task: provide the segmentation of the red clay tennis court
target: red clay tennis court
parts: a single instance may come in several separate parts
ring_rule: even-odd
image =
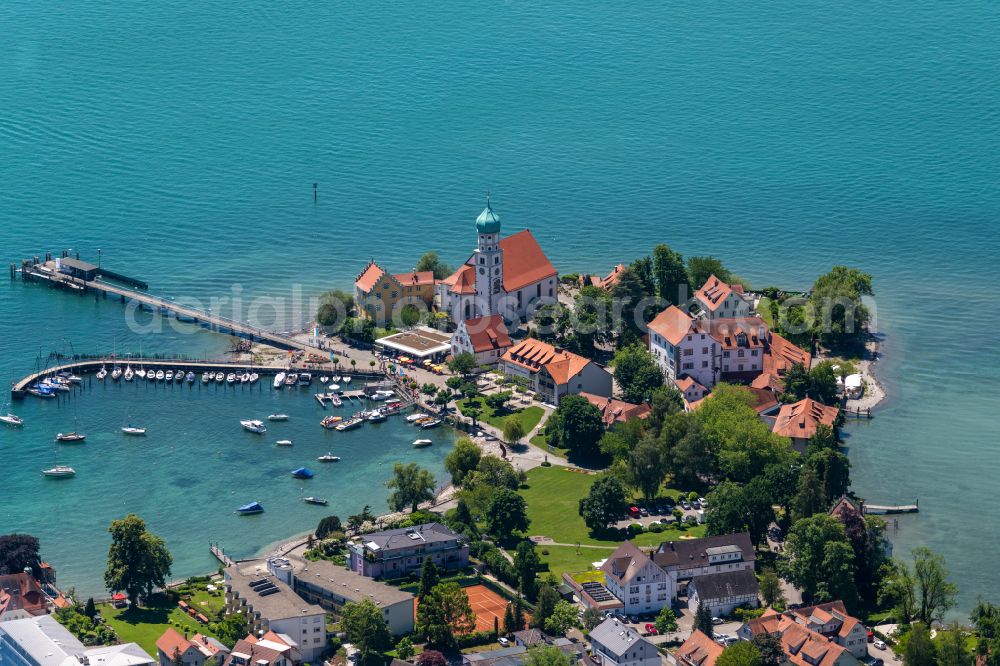
[[[492,631],[494,627],[494,617],[499,624],[502,630],[504,613],[508,603],[506,599],[483,585],[475,585],[463,588],[468,597],[470,605],[476,616],[476,631]]]
[[[461,588],[466,594],[471,608],[476,616],[476,631],[492,631],[494,627],[494,617],[502,629],[503,620],[508,601],[503,597],[481,584]],[[419,605],[419,598],[416,604]]]

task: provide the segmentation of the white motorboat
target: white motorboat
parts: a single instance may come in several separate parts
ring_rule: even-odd
[[[279,389],[283,386],[286,377],[286,373],[282,372],[278,372],[273,381],[273,388]]]
[[[189,371],[185,376],[185,378],[186,382],[190,384],[194,382],[196,377],[194,373]]]
[[[405,420],[410,423],[423,419],[429,418],[429,415],[425,413],[415,413],[417,414],[412,414],[405,417]]]
[[[133,381],[134,377],[134,373],[129,365],[125,370],[123,375],[123,379],[127,382]]]
[[[220,371],[216,373],[215,378],[216,383],[224,383],[226,379],[225,373]]]
[[[248,431],[259,434],[265,433],[267,429],[264,423],[258,420],[243,420],[239,422],[243,428]]]
[[[141,380],[146,378],[146,372],[141,366],[140,369],[135,371],[135,375]]]
[[[289,373],[285,378],[285,382],[284,382],[286,386],[294,386],[298,381],[298,374],[294,373]]]
[[[333,391],[335,392],[340,390],[340,386],[337,384],[331,384],[327,386],[328,390]]]
[[[174,375],[174,374],[173,370],[167,370],[164,374],[164,380],[165,382],[169,382],[173,381]]]
[[[370,422],[382,422],[387,419],[387,415],[380,410],[374,410],[367,415],[366,419]]]
[[[250,381],[250,373],[246,372],[245,372],[240,375],[240,382],[243,383],[249,383]]]
[[[98,372],[96,374],[96,378],[99,380],[104,380],[108,373],[105,366],[102,365]]]
[[[333,454],[329,452],[327,454],[319,456],[317,459],[320,462],[338,462],[342,459],[340,457]]]
[[[72,467],[61,465],[56,466],[42,471],[42,474],[49,477],[62,478],[71,477],[76,474],[75,470]]]
[[[324,505],[324,506],[328,504],[328,500],[323,498],[319,498],[310,496],[308,497],[304,497],[303,500],[304,502],[317,505]]]
[[[120,378],[122,374],[122,370],[118,367],[116,366],[113,370],[111,374],[111,378],[116,381]]]
[[[283,440],[278,440],[276,443],[277,446],[282,447],[289,447],[293,446],[293,441],[291,440],[285,439]]]
[[[320,383],[325,385],[326,383],[330,381],[330,378],[326,376],[320,376],[319,379]]]
[[[343,403],[341,398],[335,393],[330,393],[328,397],[332,406],[336,407],[340,407]]]
[[[185,376],[186,376],[184,371],[179,369],[175,371],[175,381],[179,383],[180,382],[184,380]]]
[[[373,393],[370,399],[377,401],[385,401],[395,396],[395,391],[389,390],[378,390]]]
[[[413,448],[423,448],[431,446],[433,442],[429,439],[417,439],[412,443]]]
[[[132,426],[130,425],[121,428],[123,434],[128,435],[138,436],[146,434],[146,428]]]
[[[202,373],[201,377],[201,381],[203,384],[207,384],[214,376],[214,374],[205,372],[206,373]]]
[[[290,417],[286,414],[280,413],[271,414],[267,417],[269,421],[288,421]]]
[[[17,416],[12,413],[8,412],[7,414],[0,416],[0,422],[2,422],[12,426],[22,426],[24,422],[22,418]]]
[[[225,378],[226,383],[228,384],[232,384],[236,381],[236,377],[235,373],[228,373]]]
[[[152,382],[153,382],[157,381],[156,372],[150,369],[147,373],[146,377],[147,381]]]
[[[311,385],[312,379],[312,375],[306,372],[304,373],[300,373],[298,377],[298,385],[303,386],[307,386]]]
[[[257,373],[250,373],[249,376],[249,382],[252,384],[256,383],[259,379],[260,375]]]
[[[59,442],[66,443],[75,443],[84,441],[87,435],[75,432],[62,433],[58,433],[55,439]]]
[[[61,378],[71,383],[75,383],[77,384],[82,383],[82,378],[74,374],[65,372],[60,374]]]

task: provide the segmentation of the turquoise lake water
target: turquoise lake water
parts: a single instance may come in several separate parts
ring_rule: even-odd
[[[475,244],[471,226],[489,188],[506,233],[529,226],[560,271],[609,268],[665,242],[686,254],[715,254],[753,283],[803,288],[835,262],[859,266],[875,274],[879,330],[886,335],[881,372],[892,396],[873,421],[848,427],[856,490],[874,502],[920,501],[920,516],[902,518],[894,535],[898,554],[924,543],[946,555],[967,611],[979,594],[1000,599],[991,548],[1000,535],[997,511],[1000,304],[990,278],[1000,258],[1000,86],[1000,5],[964,0],[837,4],[813,2],[596,3],[242,3],[238,6],[175,0],[156,4],[13,2],[0,15],[0,244],[8,261],[67,247],[148,281],[156,293],[205,301],[215,296],[305,298],[331,286],[347,287],[371,255],[394,270],[406,270],[427,247],[460,262]],[[88,592],[99,590],[109,519],[139,509],[175,553],[177,576],[207,568],[206,541],[216,538],[241,555],[309,526],[323,510],[295,503],[301,489],[283,473],[303,457],[328,448],[311,400],[279,395],[92,388],[64,405],[18,405],[30,422],[23,433],[1,432],[0,532],[19,528],[38,534],[63,579]],[[228,341],[203,330],[136,335],[126,327],[121,306],[18,284],[0,288],[0,372],[21,375],[49,350],[220,353]],[[345,461],[314,479],[342,514],[385,503],[384,470],[395,459],[420,459],[440,474],[444,446],[415,453],[406,446],[411,433],[389,425],[344,436]],[[275,400],[302,414],[288,425],[304,443],[288,452],[249,438],[233,426],[239,418],[267,414]],[[51,460],[51,439],[75,414],[92,434],[85,445],[65,456],[82,473],[67,483],[43,482],[37,470]],[[142,444],[112,436],[130,410],[155,428]],[[275,506],[253,523],[235,520],[229,512],[245,498]],[[305,312],[272,323],[283,330]]]

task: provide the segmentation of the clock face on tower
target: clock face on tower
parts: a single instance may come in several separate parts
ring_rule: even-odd
[[[500,293],[501,289],[501,280],[498,278],[494,278],[492,286],[492,293]]]

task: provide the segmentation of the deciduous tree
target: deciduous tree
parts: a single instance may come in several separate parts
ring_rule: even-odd
[[[487,531],[501,541],[509,540],[514,532],[523,532],[528,530],[528,522],[525,499],[516,492],[508,488],[501,488],[496,491],[488,507],[486,517],[486,525]]]
[[[530,598],[534,597],[536,590],[536,577],[542,566],[533,543],[529,541],[523,541],[518,544],[513,561],[514,568],[520,589]]]
[[[466,594],[457,583],[440,583],[432,589],[426,599],[422,599],[417,609],[417,629],[420,635],[424,636],[432,647],[447,650],[455,648],[455,636],[471,632],[475,627],[475,614],[472,610]]]
[[[824,513],[797,521],[792,527],[787,538],[786,548],[789,558],[786,568],[786,578],[802,590],[803,600],[812,601],[820,591],[829,594],[842,593],[845,603],[850,604],[852,596],[854,555],[846,536],[843,524]],[[844,580],[845,574],[850,580]]]
[[[754,643],[749,641],[739,641],[727,647],[726,647],[716,660],[716,666],[762,666],[762,657],[760,651]]]
[[[630,484],[641,492],[647,500],[656,498],[668,472],[668,463],[662,446],[654,437],[645,437],[629,454],[627,460]]]
[[[388,504],[393,511],[400,511],[408,507],[415,513],[421,502],[433,500],[434,496],[435,481],[430,472],[415,463],[402,464],[397,462],[393,468],[393,476],[386,484],[388,488],[394,489],[388,499]]]
[[[664,377],[662,371],[646,347],[639,344],[634,344],[617,351],[613,359],[614,377],[625,401],[638,404],[647,402],[652,399],[654,391],[664,385]]]
[[[656,283],[658,296],[672,304],[677,305],[687,301],[690,296],[690,286],[682,255],[665,244],[660,244],[654,247],[652,255],[653,271]]]
[[[349,602],[345,604],[341,612],[340,623],[348,641],[352,643],[359,651],[359,655],[363,664],[376,663],[381,653],[389,649],[392,645],[390,632],[382,611],[371,599],[365,599],[359,602]]]
[[[143,520],[135,514],[130,514],[123,519],[113,521],[109,528],[112,541],[109,551],[105,579],[106,588],[112,592],[124,591],[132,604],[138,604],[139,596],[143,595],[148,598],[157,587],[163,587],[171,571],[172,558],[162,539],[148,531]]]
[[[529,648],[527,655],[524,662],[526,666],[572,666],[573,661],[567,653],[563,652],[559,647],[551,645],[539,645]]]
[[[578,607],[574,604],[560,599],[555,605],[552,612],[546,619],[544,625],[545,632],[551,635],[559,636],[563,636],[571,629],[579,626],[578,617]]]
[[[560,448],[568,449],[572,457],[589,457],[599,453],[599,443],[604,432],[603,423],[599,409],[582,397],[577,395],[567,395],[562,398],[558,407],[546,423],[546,436],[548,442]]]
[[[903,657],[903,661],[906,666],[935,666],[935,653],[927,625],[921,622],[914,622],[911,627]]]
[[[461,486],[466,475],[477,467],[481,458],[481,450],[472,440],[463,436],[456,441],[451,451],[446,457],[444,463],[446,469],[452,477],[453,483],[457,486]]]
[[[430,271],[433,272],[435,280],[441,280],[447,278],[452,273],[452,269],[442,261],[436,251],[427,251],[418,260],[415,266],[414,270],[418,272]]]
[[[38,538],[27,534],[13,533],[0,536],[0,575],[21,573],[26,568],[31,568],[35,575],[39,574],[40,556],[40,547]]]
[[[599,477],[590,488],[588,495],[579,501],[579,512],[588,528],[593,532],[598,533],[606,529],[624,515],[628,505],[626,493],[620,481],[614,475],[606,474]]]
[[[957,595],[957,586],[949,581],[944,557],[925,547],[919,547],[912,551],[913,563],[913,575],[916,585],[917,617],[920,621],[928,625],[943,618],[944,614],[954,606]]]

